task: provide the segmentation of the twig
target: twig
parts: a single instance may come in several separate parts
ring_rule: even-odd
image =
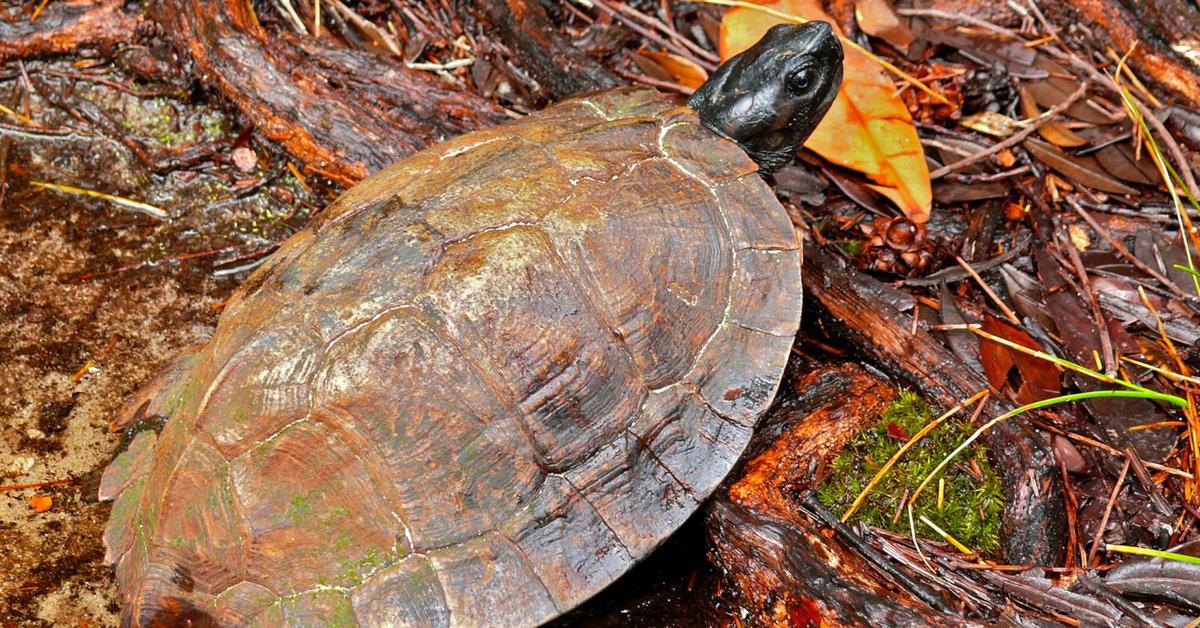
[[[591,4],[607,13],[612,17],[640,35],[675,53],[685,57],[696,57],[690,53],[683,47],[667,40],[648,28],[643,26],[602,0],[595,0]],[[695,59],[710,72],[716,67],[710,62],[700,59]]]
[[[1120,456],[1124,455],[1121,451],[1105,443],[1080,434],[1063,430],[1049,423],[1039,421],[1037,425],[1041,429],[1058,434],[1067,438],[1101,450],[1113,456]],[[1182,469],[1142,460],[1143,464],[1148,468],[1174,476],[1189,480],[1194,478],[1193,474]]]
[[[1068,240],[1061,248],[1065,249],[1072,266],[1080,281],[1079,288],[1088,302],[1099,334],[1105,374],[1111,377],[1116,376],[1118,367],[1111,339],[1106,322],[1085,268],[1074,244]]]
[[[1167,517],[1173,517],[1175,513],[1163,496],[1160,488],[1150,476],[1144,462],[1133,447],[1127,447],[1124,452],[1131,465],[1131,469],[1143,488],[1149,494],[1151,502],[1161,515]]]
[[[678,83],[657,79],[644,75],[631,72],[617,68],[613,68],[614,73],[625,78],[636,81],[661,89],[666,89],[687,95],[691,95],[695,90]]]
[[[1105,52],[1109,58],[1116,63],[1118,71],[1125,76],[1143,97],[1156,109],[1161,109],[1163,106],[1162,102],[1147,88],[1132,70],[1128,64],[1109,46]]]
[[[1130,459],[1126,457],[1125,462],[1111,493],[1103,515],[1100,521],[1093,539],[1093,543],[1088,555],[1085,567],[1093,564],[1114,505],[1116,501],[1130,467],[1131,463]]]
[[[907,8],[896,8],[896,14],[907,17],[925,17],[950,21],[955,21],[981,28],[1003,36],[1018,40],[1022,39],[1018,33],[1009,29],[967,14],[957,14],[935,9]]]
[[[990,147],[971,156],[937,169],[930,173],[930,180],[937,179],[1003,151],[1020,143],[1048,122],[1055,116],[1069,108],[1086,93],[1089,83],[1086,79],[1067,99],[1031,120],[1025,128],[1006,139]]]
[[[37,20],[39,16],[48,3],[49,0],[42,0],[33,12],[30,18],[31,23]]]
[[[296,12],[290,0],[276,0],[277,6],[288,20],[296,32],[304,35],[308,35],[308,30],[304,23]]]
[[[861,554],[875,567],[889,576],[895,581],[910,591],[919,599],[937,610],[947,613],[953,612],[934,590],[898,568],[844,524],[832,513],[827,510],[816,497],[815,491],[810,491],[801,504],[814,519],[833,529],[840,539],[845,542]]]
[[[385,31],[356,13],[339,0],[323,0],[333,6],[336,12],[359,29],[375,38],[381,43],[394,55],[398,57],[403,57],[403,51],[396,41]]]
[[[470,58],[463,58],[461,59],[456,59],[443,63],[417,62],[406,63],[405,66],[410,69],[425,71],[433,71],[433,72],[450,70],[469,66],[473,64],[476,59]]]
[[[161,220],[169,219],[169,215],[165,210],[149,204],[92,190],[70,186],[37,181],[29,181],[29,184],[40,188],[53,190],[71,194],[88,196],[105,200],[124,207],[145,213]]]
[[[1168,278],[1132,254],[1119,240],[1115,238],[1104,228],[1073,198],[1068,196],[1065,201],[1099,234],[1113,247],[1116,252],[1137,268],[1148,274],[1178,297],[1194,302],[1200,301],[1200,297],[1186,293]]]
[[[1085,558],[1085,553],[1078,541],[1078,532],[1077,513],[1079,509],[1078,500],[1075,494],[1073,482],[1068,471],[1064,457],[1056,456],[1061,478],[1061,482],[1063,489],[1068,538],[1066,554],[1066,560],[1064,566],[1070,568],[1074,567],[1074,550],[1078,547],[1080,559]]]
[[[43,128],[41,124],[32,119],[9,108],[0,103],[0,113],[6,114],[15,118],[19,121],[29,126],[36,128]]]
[[[612,6],[605,0],[592,0],[593,3],[604,8],[613,8],[617,11],[637,19],[645,24],[654,28],[676,41],[701,60],[714,64],[720,63],[720,58],[711,52],[683,37],[676,31],[660,20],[637,10],[622,2]],[[710,71],[714,68],[708,67]]]
[[[1048,21],[1034,0],[1026,0],[1026,3],[1031,10],[1036,19],[1038,20],[1046,34],[1065,49],[1066,47],[1058,36],[1056,29]]]
[[[971,265],[962,258],[956,255],[955,259],[960,266],[976,281],[983,290],[1014,325],[1021,325],[1021,320],[1012,309],[1008,307],[974,269]]]
[[[20,484],[0,485],[0,492],[18,490],[33,489],[74,483],[76,480],[72,478],[48,481],[32,483]]]
[[[129,271],[162,266],[192,259],[219,255],[238,250],[238,246],[228,246],[223,248],[183,254],[162,259],[148,260],[131,264],[107,271],[88,273],[79,276],[79,281],[86,281],[100,277],[105,277]]]

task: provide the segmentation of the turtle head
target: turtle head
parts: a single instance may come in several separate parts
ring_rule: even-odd
[[[843,54],[841,44],[828,23],[815,21],[802,24],[780,24],[773,27],[752,47],[726,61],[714,73],[687,101],[708,128],[738,143],[758,164],[762,172],[769,173],[789,163],[797,149],[813,131],[834,100],[841,84]]]

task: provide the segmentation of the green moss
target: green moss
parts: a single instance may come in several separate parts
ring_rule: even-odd
[[[920,522],[919,517],[924,515],[967,547],[989,554],[998,548],[1003,496],[1000,481],[990,466],[983,446],[973,446],[962,453],[944,472],[945,488],[942,507],[938,508],[938,486],[936,478],[919,497],[913,511],[918,533],[926,537],[941,540],[940,535]],[[903,390],[875,427],[862,431],[833,461],[831,479],[818,488],[818,496],[825,505],[838,515],[844,512],[884,463],[934,416],[932,409],[915,393]],[[904,514],[896,518],[902,499],[916,488],[941,461],[975,431],[973,426],[951,419],[928,434],[887,473],[854,515],[851,521],[865,521],[872,525],[904,533],[908,532],[908,521]],[[974,477],[966,468],[979,469],[981,478]]]
[[[850,256],[855,257],[861,253],[863,246],[863,241],[855,239],[844,242],[842,245],[844,252]]]
[[[360,583],[365,578],[381,568],[396,562],[393,556],[381,553],[377,548],[368,548],[364,556],[360,559],[351,561],[345,565],[338,577],[344,586],[354,586]]]
[[[307,495],[297,493],[292,496],[288,513],[288,519],[294,524],[298,526],[303,526],[306,522],[310,514],[312,509],[308,501]]]

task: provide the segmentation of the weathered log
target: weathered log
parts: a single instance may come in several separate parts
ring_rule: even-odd
[[[66,53],[86,48],[106,49],[131,41],[136,30],[143,20],[140,11],[129,11],[124,8],[125,0],[105,0],[99,4],[88,0],[68,0],[47,5],[35,21],[0,22],[0,62]]]
[[[879,555],[868,561],[856,551],[827,535],[824,524],[808,519],[803,506],[812,486],[828,479],[828,464],[858,431],[876,422],[896,395],[894,386],[854,364],[789,370],[776,402],[757,430],[743,468],[736,471],[708,505],[705,516],[711,558],[728,583],[721,590],[721,606],[742,609],[743,619],[752,625],[967,625],[936,592],[919,585]],[[893,573],[883,573],[880,568],[887,566]]]
[[[811,247],[804,260],[805,292],[816,305],[826,326],[898,380],[909,382],[942,407],[951,407],[990,386],[981,375],[962,364],[951,352],[918,324],[914,333],[912,315],[903,313],[897,304],[911,302],[911,297],[850,268],[817,247]],[[1018,418],[999,423],[984,436],[990,460],[1003,481],[1006,500],[1002,529],[1002,550],[1004,558],[1012,564],[1058,564],[1065,548],[1066,528],[1063,497],[1051,451],[1041,436]],[[981,415],[991,419],[1012,408],[1002,396],[994,395]]]
[[[1061,27],[1073,24],[1082,24],[1107,36],[1108,41],[1089,42],[1100,51],[1109,44],[1119,55],[1131,51],[1130,61],[1142,80],[1148,79],[1169,91],[1185,107],[1200,108],[1200,79],[1195,62],[1190,62],[1172,46],[1196,46],[1195,37],[1200,31],[1200,9],[1192,2],[1184,0],[1067,0],[1063,2],[1044,3],[1048,20]]]
[[[500,40],[514,52],[523,70],[533,77],[551,99],[559,99],[580,93],[619,86],[624,82],[595,60],[584,54],[557,34],[546,13],[535,0],[476,0],[475,5],[481,17],[495,28]]]
[[[391,59],[334,46],[321,40],[284,35],[269,38],[243,1],[165,0],[154,4],[151,14],[182,54],[194,62],[193,76],[231,102],[243,117],[271,141],[277,142],[304,167],[342,186],[351,186],[371,172],[436,142],[504,119],[498,107],[489,101],[442,84],[437,77],[403,67]]]

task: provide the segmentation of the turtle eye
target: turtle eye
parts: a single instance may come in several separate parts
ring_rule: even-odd
[[[788,87],[794,92],[802,92],[808,90],[815,83],[816,73],[812,68],[806,67],[802,67],[793,71],[788,78]]]

